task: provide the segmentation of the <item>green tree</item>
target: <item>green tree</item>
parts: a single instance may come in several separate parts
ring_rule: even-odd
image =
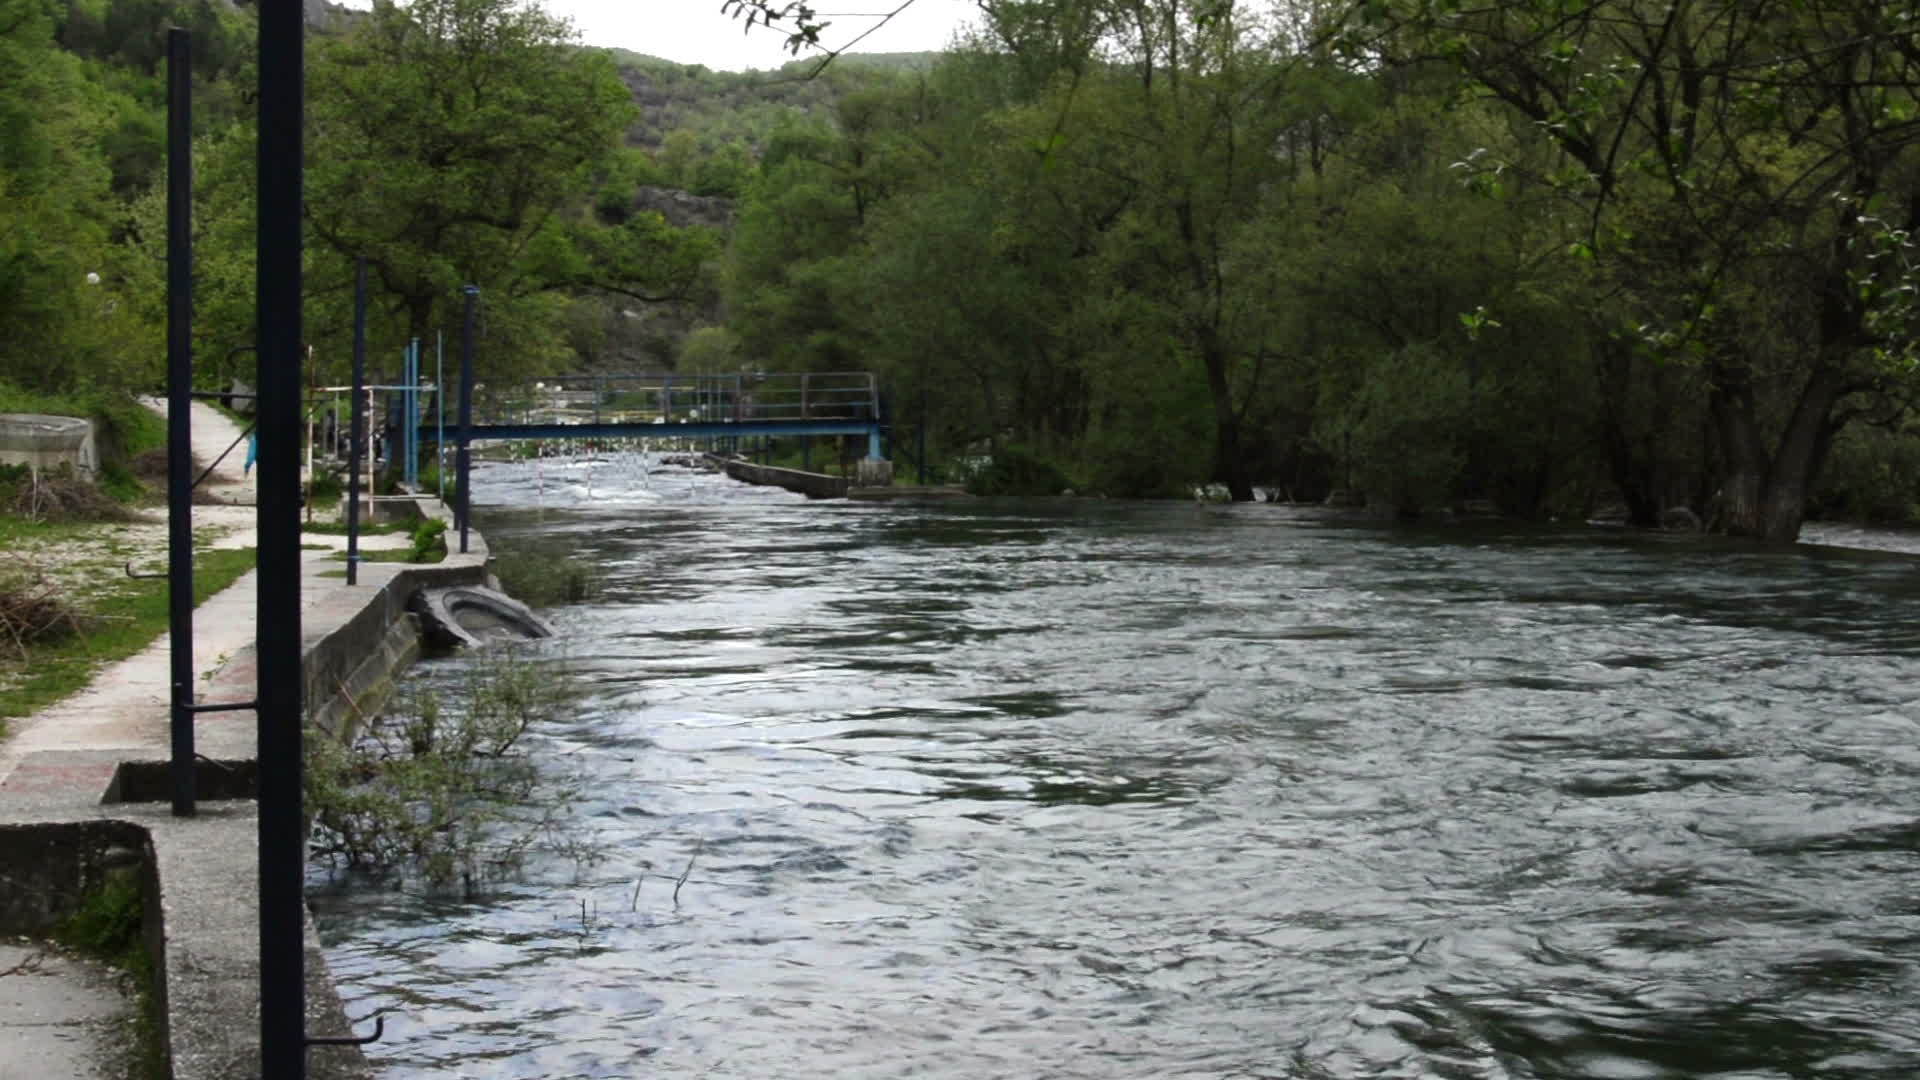
[[[1053,68],[1033,105],[1010,116],[1009,125],[1031,153],[1024,185],[1071,209],[1066,217],[1112,289],[1129,293],[1128,326],[1113,325],[1112,345],[1129,351],[1152,342],[1139,361],[1187,367],[1204,385],[1212,429],[1211,473],[1237,501],[1254,498],[1245,424],[1264,356],[1229,257],[1265,188],[1285,179],[1287,163],[1269,151],[1300,118],[1289,94],[1306,57],[1277,37],[1252,5],[1164,0],[1098,0],[1080,4],[996,6],[988,11],[990,28],[1020,58],[1023,83],[1042,83],[1041,59]],[[1155,328],[1144,334],[1133,332],[1142,319]]]
[[[38,0],[0,0],[0,129],[0,376],[36,389],[58,390],[79,384],[124,386],[153,355],[141,349],[141,333],[109,235],[117,213],[111,190],[112,175],[101,143],[119,102],[91,80],[82,60],[56,47],[53,21]]]
[[[1837,434],[1861,411],[1879,411],[1909,390],[1915,361],[1916,277],[1909,244],[1920,219],[1920,54],[1911,10],[1871,0],[1502,1],[1476,8],[1436,0],[1406,0],[1358,7],[1354,54],[1403,62],[1443,58],[1476,90],[1520,118],[1560,155],[1556,168],[1540,176],[1579,210],[1565,219],[1563,241],[1573,257],[1595,262],[1595,297],[1618,368],[1630,363],[1625,354],[1699,369],[1711,424],[1715,520],[1727,531],[1782,541],[1797,536],[1809,491]],[[1490,153],[1477,164],[1490,172],[1506,165]]]
[[[659,238],[658,221],[635,218],[607,228],[592,219],[587,200],[595,179],[617,167],[616,149],[634,110],[630,96],[604,53],[578,49],[568,24],[521,0],[419,0],[406,7],[382,2],[358,31],[316,50],[309,95],[313,131],[307,175],[309,220],[332,264],[319,263],[314,276],[326,324],[345,325],[342,303],[353,257],[367,257],[377,291],[400,317],[399,336],[427,338],[435,327],[451,322],[461,284],[478,283],[485,298],[492,363],[563,365],[555,325],[565,307],[550,291],[605,283],[624,285],[649,255],[632,247]]]

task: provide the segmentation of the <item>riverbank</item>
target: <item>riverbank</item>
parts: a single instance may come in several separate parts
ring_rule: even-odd
[[[253,799],[256,719],[251,710],[204,714],[196,725],[200,794],[197,816],[175,819],[167,804],[169,649],[164,635],[144,651],[100,670],[87,690],[15,723],[0,752],[0,931],[40,940],[88,897],[114,882],[137,885],[144,956],[152,972],[148,1019],[178,1080],[237,1080],[259,1076],[257,818]],[[488,552],[482,536],[436,565],[363,562],[358,585],[346,586],[334,551],[345,539],[305,534],[301,558],[303,657],[309,715],[325,726],[377,707],[394,673],[417,655],[420,630],[406,603],[419,588],[483,582]],[[133,1002],[112,1000],[116,991],[88,967],[23,961],[8,979],[31,979],[28,999],[0,992],[0,1039],[9,1049],[7,1067],[30,1068],[35,1080],[101,1077],[103,1042],[123,1041]],[[255,697],[255,575],[252,571],[196,609],[194,673],[200,702],[246,701]],[[350,1033],[308,922],[308,1031],[319,1037]],[[195,506],[195,527],[222,529],[210,542],[252,547],[252,506]],[[316,1047],[311,1055],[313,1077],[366,1077],[364,1058],[355,1048]],[[238,433],[229,420],[196,406],[195,445],[209,460]],[[252,502],[249,477],[221,492],[231,502]],[[49,1013],[32,1002],[77,1002],[73,1010]]]
[[[40,933],[117,871],[140,877],[158,1021],[178,1080],[234,1080],[258,1075],[258,950],[256,808],[251,795],[257,721],[251,711],[207,714],[195,725],[203,799],[194,818],[172,818],[167,803],[167,652],[163,644],[105,671],[93,689],[23,722],[0,762],[0,874],[11,882],[9,904],[0,905],[0,932]],[[406,608],[409,597],[423,586],[479,583],[485,576],[486,546],[476,534],[468,552],[432,566],[380,563],[363,564],[358,586],[320,575],[339,566],[327,552],[303,552],[302,625],[309,712],[317,718],[345,718],[376,707],[394,673],[417,655],[419,628]],[[247,701],[254,696],[256,667],[252,649],[254,576],[250,573],[196,613],[201,701]],[[343,1035],[347,1028],[309,928],[309,1000],[314,1034]],[[314,1077],[354,1077],[365,1073],[358,1052],[328,1047],[314,1051]],[[40,1070],[41,1080],[93,1074]],[[0,1031],[31,1020],[0,1015]]]

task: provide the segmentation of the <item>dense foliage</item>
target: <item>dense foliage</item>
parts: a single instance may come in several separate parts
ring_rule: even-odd
[[[833,117],[796,119],[772,140],[741,209],[728,264],[728,330],[746,355],[807,367],[872,366],[889,375],[900,420],[949,456],[1018,448],[1055,459],[1084,486],[1117,494],[1157,494],[1212,480],[1243,500],[1260,484],[1308,498],[1345,488],[1402,513],[1478,499],[1517,514],[1587,513],[1614,501],[1643,525],[1682,505],[1725,531],[1790,540],[1829,460],[1847,488],[1821,501],[1907,519],[1920,492],[1911,462],[1917,276],[1912,234],[1920,222],[1920,20],[1908,5],[1849,0],[1803,2],[1591,0],[1393,0],[1323,4],[1233,0],[1043,0],[983,3],[978,37],[935,69],[835,100]],[[783,19],[798,45],[827,44],[805,5],[745,3],[742,14]]]
[[[1861,0],[1491,0],[983,0],[973,38],[942,57],[799,59],[778,73],[733,74],[578,46],[564,23],[524,0],[418,0],[327,20],[311,34],[308,312],[316,381],[342,377],[354,259],[366,257],[374,284],[373,356],[389,367],[404,340],[458,327],[461,285],[480,286],[487,375],[625,368],[876,370],[886,378],[898,455],[961,477],[992,465],[1111,495],[1181,494],[1212,483],[1232,497],[1348,498],[1409,515],[1466,503],[1524,515],[1588,515],[1611,505],[1647,525],[1683,506],[1717,529],[1784,540],[1807,508],[1907,521],[1920,505],[1912,411],[1920,298],[1912,235],[1920,220],[1920,50],[1910,6]],[[195,155],[199,370],[214,383],[252,363],[252,13],[216,0],[0,0],[0,378],[34,394],[156,387],[162,306],[162,26],[191,27],[198,71]],[[791,31],[802,53],[829,31],[808,6],[743,0],[729,10]]]
[[[701,296],[703,268],[719,248],[712,228],[681,228],[630,204],[638,179],[624,141],[637,110],[608,53],[580,48],[567,24],[520,0],[418,0],[353,16],[331,9],[309,12],[308,327],[313,381],[337,382],[345,372],[354,262],[366,257],[372,281],[372,351],[378,373],[406,340],[458,328],[463,285],[482,290],[488,372],[562,370],[596,346],[628,308],[678,304]],[[0,0],[0,254],[0,380],[29,398],[83,389],[121,396],[158,389],[163,359],[165,244],[165,29],[181,25],[192,33],[195,79],[196,372],[207,387],[250,371],[252,360],[255,158],[251,90],[256,27],[252,9],[216,0]]]

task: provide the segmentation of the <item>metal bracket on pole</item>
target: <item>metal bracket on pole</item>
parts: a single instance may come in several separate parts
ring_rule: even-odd
[[[258,702],[254,700],[240,702],[197,704],[189,704],[182,707],[184,711],[192,714],[237,711],[254,710],[258,708]]]
[[[384,1015],[375,1015],[375,1029],[372,1034],[364,1037],[348,1036],[339,1037],[307,1036],[305,1041],[308,1046],[361,1046],[370,1044],[382,1038],[384,1033]]]

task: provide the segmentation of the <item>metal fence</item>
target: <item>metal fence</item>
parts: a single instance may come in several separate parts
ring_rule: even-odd
[[[839,372],[835,373],[633,374],[552,377],[476,387],[477,424],[548,423],[735,423],[795,421],[871,421],[879,418],[878,382],[870,372]]]

